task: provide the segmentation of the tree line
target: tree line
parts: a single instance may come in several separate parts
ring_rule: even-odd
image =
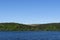
[[[60,23],[56,23],[44,24],[38,24],[34,26],[30,25],[21,24],[17,23],[0,23],[0,31],[41,31],[39,30],[44,31],[60,31]]]

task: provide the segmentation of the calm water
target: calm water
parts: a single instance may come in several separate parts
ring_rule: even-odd
[[[52,31],[25,31],[21,32],[0,32],[0,40],[60,40],[60,32],[54,31],[50,32]]]

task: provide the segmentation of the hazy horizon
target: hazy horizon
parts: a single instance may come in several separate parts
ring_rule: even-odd
[[[59,23],[60,21],[60,0],[0,0],[0,23],[3,22],[13,22],[27,24],[38,24],[51,23]]]

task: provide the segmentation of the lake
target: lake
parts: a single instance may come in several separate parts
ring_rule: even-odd
[[[12,31],[8,32],[9,31],[5,32],[0,32],[0,40],[60,40],[60,32],[58,31],[27,31],[15,32],[10,32]]]

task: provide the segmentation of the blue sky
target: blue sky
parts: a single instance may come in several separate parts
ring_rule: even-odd
[[[0,0],[0,22],[14,22],[18,23],[31,24],[35,24],[46,23],[59,22],[60,22],[60,0]]]

